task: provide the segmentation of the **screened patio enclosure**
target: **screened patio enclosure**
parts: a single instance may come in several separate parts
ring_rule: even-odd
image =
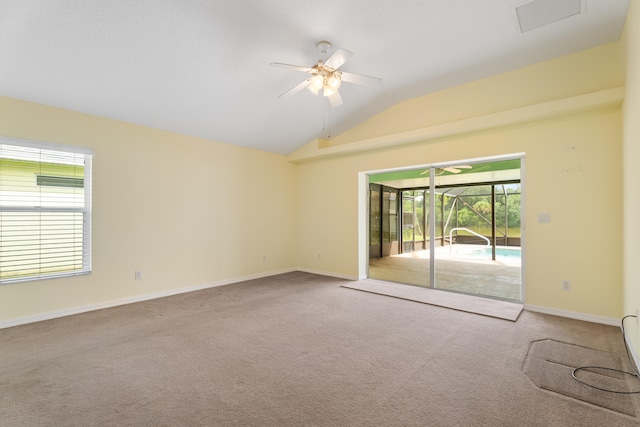
[[[514,301],[522,301],[520,212],[521,208],[520,159],[497,161],[369,175],[369,277],[377,279]]]

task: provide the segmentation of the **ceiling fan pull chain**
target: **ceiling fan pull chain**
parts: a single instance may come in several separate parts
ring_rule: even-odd
[[[328,115],[328,139],[331,139],[331,106],[330,102],[326,102],[325,105],[327,105]]]
[[[327,139],[331,139],[331,115],[330,117],[331,110],[331,106],[329,102],[323,100],[323,123],[322,125],[323,135],[326,131]]]

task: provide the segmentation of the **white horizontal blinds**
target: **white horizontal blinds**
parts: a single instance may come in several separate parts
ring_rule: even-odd
[[[28,144],[3,143],[0,139],[0,283],[85,273],[90,271],[90,186],[91,154]]]

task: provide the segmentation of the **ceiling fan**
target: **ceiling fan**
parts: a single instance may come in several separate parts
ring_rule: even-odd
[[[460,173],[462,168],[463,169],[470,169],[473,167],[470,165],[454,165],[456,166],[452,166],[440,168],[436,167],[435,170],[435,174],[437,175],[441,175],[445,172],[449,172],[455,174]],[[429,173],[430,169],[427,169],[420,173],[420,175],[425,175]]]
[[[324,96],[328,98],[331,106],[340,106],[343,102],[338,90],[342,82],[346,82],[363,85],[374,86],[382,84],[382,79],[368,76],[338,71],[338,69],[352,57],[353,53],[346,49],[338,48],[325,62],[318,60],[317,64],[311,67],[307,67],[280,63],[272,63],[271,65],[283,67],[312,74],[305,80],[279,96],[278,99],[285,99],[290,97],[305,88],[317,95],[321,89]],[[321,41],[316,44],[316,48],[324,55],[331,49],[332,45],[329,41]]]

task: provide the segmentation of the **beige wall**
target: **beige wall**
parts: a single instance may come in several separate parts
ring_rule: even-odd
[[[93,169],[93,273],[87,276],[12,284],[0,286],[0,321],[121,301],[148,295],[171,293],[183,288],[223,283],[240,278],[259,276],[295,268],[296,205],[292,197],[295,187],[295,167],[282,156],[152,129],[7,98],[0,98],[0,135],[50,142],[91,147],[95,150]],[[134,281],[134,270],[142,270],[143,280]]]
[[[338,145],[375,137],[466,119],[497,112],[510,110],[547,101],[566,98],[624,85],[623,49],[619,43],[612,43],[505,73],[399,103],[362,124],[341,135],[335,137],[326,145]]]
[[[623,313],[622,258],[622,113],[618,102],[604,102],[584,110],[574,108],[522,121],[522,109],[533,104],[538,112],[547,108],[546,102],[612,89],[624,85],[622,43],[615,43],[401,103],[330,142],[328,150],[357,144],[359,152],[323,156],[321,148],[311,142],[289,158],[0,97],[0,135],[91,147],[94,151],[93,273],[88,276],[0,286],[0,323],[54,313],[157,295],[298,268],[345,277],[360,277],[364,272],[362,244],[365,238],[362,172],[525,152],[526,304],[613,320]],[[421,141],[374,150],[361,148],[368,138],[393,138],[397,133],[438,126],[455,129],[458,123],[481,122],[490,114],[498,114],[490,126],[433,135]],[[551,213],[551,225],[537,224],[537,213]],[[496,125],[513,111],[521,120]],[[561,292],[561,279],[572,281],[572,292]],[[144,272],[142,281],[133,281],[135,269]],[[570,104],[580,103],[583,98],[575,98]]]
[[[628,13],[623,40],[626,50],[627,69],[626,76],[626,94],[624,106],[624,250],[624,313],[634,315],[640,307],[640,193],[638,186],[640,179],[640,34],[640,4],[636,1],[632,1]],[[640,330],[637,326],[637,320],[630,319],[624,323],[629,329],[629,336],[636,354],[640,354]]]
[[[467,132],[463,131],[421,142],[371,151],[343,154],[310,144],[289,157],[299,162],[298,181],[298,266],[309,271],[325,271],[353,277],[362,277],[362,245],[362,212],[363,186],[358,187],[358,175],[362,172],[525,152],[525,223],[526,231],[525,266],[526,302],[528,306],[609,319],[618,319],[622,312],[622,232],[621,111],[619,106],[603,106],[592,110],[559,115],[555,117]],[[611,52],[622,52],[618,43],[577,55],[507,73],[502,81],[499,76],[410,101],[413,116],[427,115],[443,102],[455,105],[467,99],[491,99],[485,111],[476,105],[476,117],[495,113],[496,97],[505,105],[514,105],[512,99],[520,99],[516,108],[556,99],[548,87],[563,87],[561,94],[574,96],[615,87],[623,82],[622,57],[611,56]],[[386,111],[353,131],[357,136],[385,135],[389,142],[389,135],[411,129],[398,129],[395,112]],[[601,68],[588,82],[572,80],[568,77],[591,67]],[[537,224],[538,213],[551,213],[551,224]],[[561,291],[561,280],[571,280],[572,292]],[[554,75],[559,63],[571,65],[572,69]],[[342,139],[358,144],[356,136],[346,134]],[[523,90],[518,92],[513,80],[518,80]],[[323,149],[332,154],[323,158]],[[609,61],[607,66],[601,66],[605,59]]]

